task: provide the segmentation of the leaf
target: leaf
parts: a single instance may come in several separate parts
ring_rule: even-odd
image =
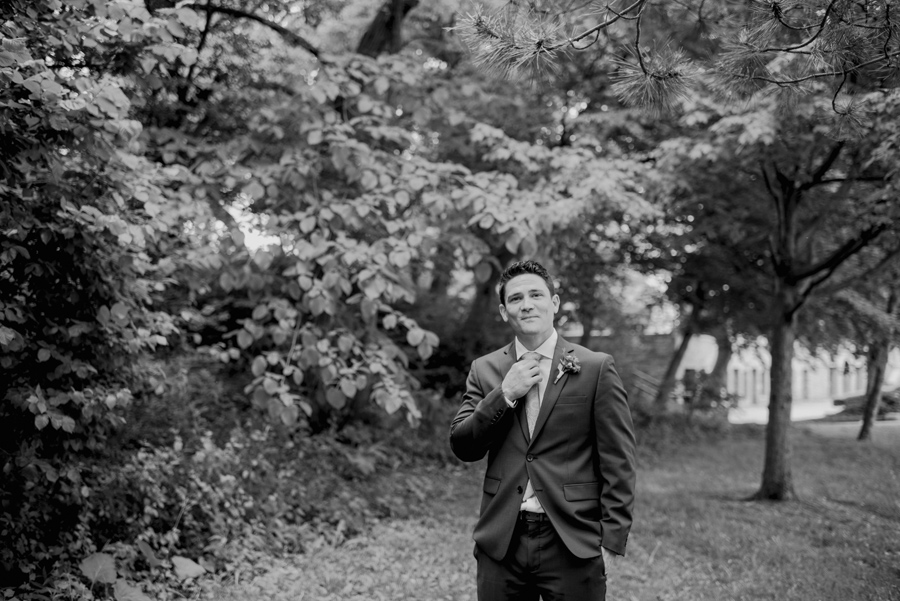
[[[242,192],[250,197],[255,200],[262,198],[265,194],[265,189],[258,180],[254,180],[243,188]]]
[[[302,233],[307,234],[314,230],[317,224],[317,220],[315,216],[307,216],[301,220],[300,225],[300,229]]]
[[[0,345],[7,346],[15,337],[15,331],[7,327],[0,325]]]
[[[366,170],[360,180],[361,187],[366,190],[372,190],[378,185],[379,181],[377,175],[371,171]]]
[[[201,565],[188,558],[180,556],[174,556],[171,561],[177,577],[181,580],[185,580],[191,578],[195,578],[205,573],[206,571]]]
[[[341,410],[346,404],[347,398],[338,388],[329,388],[326,392],[326,400],[334,409]]]
[[[127,319],[129,311],[127,306],[122,302],[117,302],[111,307],[110,312],[113,319],[118,322],[123,322]]]
[[[240,330],[237,336],[237,341],[240,348],[244,349],[248,348],[252,344],[254,340],[252,335],[246,330]]]
[[[172,20],[168,20],[166,23],[166,29],[174,36],[178,38],[183,38],[186,34],[182,26],[178,21]]]
[[[113,591],[116,601],[153,601],[140,589],[127,583],[124,579],[118,579],[115,583],[114,589]]]
[[[151,568],[155,568],[161,566],[162,562],[158,559],[149,544],[143,540],[139,540],[137,543],[138,548]]]
[[[114,559],[111,555],[104,553],[95,553],[82,560],[79,566],[83,575],[93,583],[113,584],[117,578]]]
[[[417,346],[424,340],[425,336],[425,331],[418,327],[408,330],[406,338],[408,343],[412,346]]]
[[[378,310],[378,306],[376,302],[368,298],[364,298],[361,303],[361,312],[364,320],[368,322],[374,319],[377,315]]]
[[[357,394],[357,390],[356,386],[355,381],[347,378],[343,378],[340,383],[340,390],[345,396],[349,398],[353,398]]]
[[[389,259],[393,265],[400,269],[405,268],[409,263],[411,259],[411,255],[409,251],[405,249],[399,249],[401,250],[396,250],[390,253]]]
[[[481,262],[475,267],[474,274],[476,279],[479,283],[483,283],[487,282],[490,278],[492,272],[492,268],[490,264],[486,262]]]
[[[376,93],[380,95],[385,94],[388,90],[390,86],[390,82],[386,76],[380,76],[374,80],[373,86]]]
[[[267,368],[267,363],[264,357],[260,356],[256,356],[251,365],[251,370],[254,376],[258,377],[264,374]]]
[[[349,353],[353,349],[354,345],[354,337],[349,335],[341,335],[338,340],[338,347],[342,353]]]
[[[279,390],[279,385],[277,381],[271,378],[266,377],[263,383],[263,387],[266,392],[271,395],[275,394]]]
[[[263,270],[267,270],[271,264],[274,259],[273,254],[267,251],[263,250],[259,250],[254,254],[253,261]]]
[[[291,405],[282,408],[280,412],[280,418],[283,424],[287,426],[292,426],[298,422],[300,409],[297,405]]]
[[[388,414],[392,414],[399,410],[403,403],[401,398],[397,395],[392,394],[384,388],[380,388],[374,393],[376,403],[383,407]]]
[[[255,307],[252,313],[252,319],[257,321],[261,321],[268,315],[269,311],[268,306],[264,304],[260,304]]]

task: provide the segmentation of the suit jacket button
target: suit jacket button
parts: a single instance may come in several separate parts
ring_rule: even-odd
[[[522,494],[524,491],[522,486],[518,486],[516,490],[517,490],[517,493]]]
[[[534,456],[532,454],[528,454],[526,457],[526,459],[528,462],[532,462],[534,460]]]

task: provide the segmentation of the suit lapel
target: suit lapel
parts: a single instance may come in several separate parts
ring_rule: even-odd
[[[564,373],[560,379],[554,383],[560,362],[561,357],[566,353],[572,352],[574,349],[560,336],[559,336],[552,360],[549,378],[535,426],[533,435],[531,438],[530,445],[536,439],[541,431],[558,399],[568,377],[568,373]],[[527,431],[527,423],[524,431]]]

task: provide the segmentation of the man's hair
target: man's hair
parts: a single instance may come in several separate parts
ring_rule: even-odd
[[[499,282],[499,293],[501,304],[505,305],[505,287],[507,282],[513,278],[521,275],[532,274],[539,276],[544,280],[548,287],[551,297],[555,293],[552,279],[547,269],[535,261],[529,260],[527,261],[520,261],[512,264],[501,274]]]

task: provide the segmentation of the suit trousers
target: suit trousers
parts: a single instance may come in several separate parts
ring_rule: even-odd
[[[476,547],[475,552],[477,560],[477,591],[479,601],[551,601],[606,601],[606,571],[602,556],[585,559],[572,555],[556,532],[548,518],[541,514],[527,514],[529,519],[518,519],[508,553],[500,563],[489,557]]]

